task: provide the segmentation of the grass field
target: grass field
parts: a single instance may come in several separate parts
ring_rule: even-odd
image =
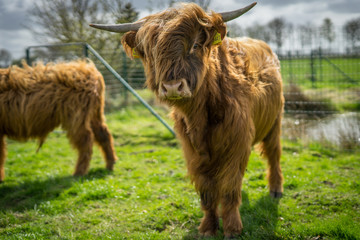
[[[316,104],[325,104],[332,107],[329,108],[338,112],[349,111],[360,111],[360,58],[344,57],[324,56],[315,55],[312,61],[310,57],[298,58],[289,58],[281,59],[281,72],[284,84],[284,89],[285,93],[291,89],[290,86],[292,84],[296,85],[308,98],[310,102],[314,102],[313,106],[316,111]]]
[[[349,88],[358,87],[360,82],[360,75],[359,71],[360,65],[360,58],[349,58],[323,56],[321,59],[318,55],[311,62],[311,58],[305,58],[281,59],[281,70],[283,78],[286,82],[292,81],[294,83],[307,88],[332,88],[345,90]]]
[[[8,140],[8,157],[6,165],[6,180],[0,186],[0,239],[199,239],[197,230],[202,214],[200,207],[199,198],[186,175],[186,169],[178,141],[143,108],[135,107],[107,115],[107,121],[115,140],[118,161],[113,172],[104,171],[105,164],[99,151],[95,146],[90,172],[87,176],[77,178],[70,176],[75,166],[76,152],[72,150],[63,132],[59,130],[51,133],[40,151],[36,154],[37,145],[35,141],[20,143]],[[278,201],[269,198],[265,174],[266,164],[256,151],[252,153],[245,177],[242,192],[243,202],[240,208],[244,229],[240,239],[360,239],[360,152],[341,152],[314,144],[304,147],[298,142],[283,142],[282,165],[285,181],[283,198]],[[223,239],[221,227],[215,239]]]

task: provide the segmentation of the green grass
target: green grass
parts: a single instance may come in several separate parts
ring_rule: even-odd
[[[286,92],[290,84],[294,84],[298,86],[305,95],[309,97],[310,101],[317,102],[324,102],[334,110],[342,112],[345,111],[360,111],[360,100],[359,96],[360,84],[360,58],[342,57],[335,57],[323,56],[321,59],[317,54],[312,62],[309,57],[300,58],[284,59],[281,60],[281,72]]]
[[[107,123],[114,136],[118,160],[114,172],[109,172],[104,169],[105,165],[99,150],[95,146],[89,174],[84,177],[75,178],[70,175],[74,169],[77,154],[70,146],[63,132],[57,131],[51,133],[40,151],[36,155],[37,143],[33,141],[22,143],[8,140],[8,158],[6,164],[6,178],[4,183],[0,185],[0,239],[198,239],[197,227],[203,214],[200,209],[199,198],[187,177],[185,164],[178,141],[143,108],[135,107],[107,115]],[[283,198],[278,201],[273,200],[269,197],[265,175],[266,164],[256,151],[252,153],[244,180],[242,195],[244,199],[240,210],[244,227],[241,239],[360,239],[360,161],[359,152],[340,152],[314,144],[305,147],[295,142],[283,142],[282,165],[285,181]],[[216,239],[223,239],[221,228]]]
[[[360,58],[333,58],[327,57],[321,59],[317,56],[313,61],[312,67],[310,58],[295,58],[291,60],[281,60],[281,70],[283,78],[286,83],[292,82],[305,88],[326,88],[330,89],[343,90],[350,88],[358,87],[360,82],[360,75],[359,71],[360,63]]]

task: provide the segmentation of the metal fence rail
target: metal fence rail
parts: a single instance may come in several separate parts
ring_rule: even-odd
[[[288,53],[279,56],[281,63],[284,84],[285,106],[285,118],[283,122],[283,137],[290,139],[301,139],[310,142],[319,142],[345,149],[351,150],[355,148],[360,148],[360,55],[343,53],[326,52],[320,47],[310,51],[310,54],[301,55],[298,51],[288,51]]]
[[[360,55],[337,51],[327,51],[318,47],[310,51],[308,49],[303,54],[298,50],[278,53],[281,64],[281,70],[284,84],[285,106],[285,117],[283,123],[283,138],[293,140],[318,141],[329,142],[346,149],[360,148]],[[86,47],[87,45],[82,43],[72,44],[31,47],[27,49],[27,56],[29,61],[40,59],[44,61],[72,60],[81,57],[88,57],[93,60],[103,75],[107,86],[106,107],[110,109],[117,109],[135,103],[130,100],[128,93],[128,86],[135,90],[152,105],[155,103],[154,96],[144,89],[145,77],[142,62],[138,59],[131,60],[127,58],[122,48],[116,49],[104,49],[100,53],[102,60],[89,52],[96,51]],[[101,61],[107,61],[114,72],[110,71]],[[115,73],[122,77],[124,82],[119,81]],[[343,139],[343,143],[339,143],[339,139]]]
[[[102,56],[87,43],[71,43],[69,44],[43,45],[39,46],[31,46],[26,49],[26,60],[29,65],[31,61],[30,52],[32,49],[45,48],[54,48],[71,47],[75,47],[69,54],[70,58],[77,58],[82,55],[88,58],[89,56],[89,52],[93,54],[93,55],[112,75],[116,79],[120,82],[122,86],[126,88],[126,90],[133,94],[141,104],[145,106],[175,137],[175,133],[173,130],[149,104],[133,89],[131,85],[114,70]],[[80,47],[82,50],[82,54],[77,55],[78,51],[77,47]],[[55,58],[59,58],[55,50],[51,52],[55,53]],[[49,61],[53,61],[53,59],[42,59]],[[120,89],[115,87],[115,91],[116,90]],[[49,55],[54,57],[54,54]],[[111,90],[114,91],[114,86]],[[105,75],[108,77],[110,75]]]

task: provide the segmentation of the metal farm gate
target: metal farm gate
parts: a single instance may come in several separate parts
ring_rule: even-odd
[[[319,142],[347,150],[360,149],[360,55],[348,53],[335,53],[316,48],[305,54],[296,50],[278,54],[281,64],[281,71],[284,83],[285,109],[282,131],[284,139],[295,141],[300,140],[304,142]],[[122,48],[116,49],[105,49],[99,53],[86,43],[71,43],[63,44],[39,46],[32,46],[26,49],[26,55],[28,63],[37,60],[42,60],[43,62],[72,60],[84,57],[90,58],[95,64],[104,77],[107,88],[106,93],[106,107],[107,111],[115,110],[125,106],[141,103],[155,116],[174,134],[172,129],[153,109],[150,105],[156,104],[153,94],[144,87],[145,80],[144,71],[140,60],[127,58]],[[137,98],[136,103],[129,97],[129,92]]]
[[[128,103],[128,91],[145,107],[175,136],[173,129],[161,117],[135,90],[130,84],[134,78],[127,78],[128,82],[95,50],[87,43],[70,43],[68,44],[42,45],[38,46],[31,46],[26,49],[26,60],[28,64],[36,60],[40,60],[44,62],[57,61],[74,60],[80,58],[89,58],[93,61],[103,76],[107,87],[106,96],[107,105],[111,105],[111,101],[118,101],[123,95],[123,102],[122,107],[126,103]],[[126,77],[128,76],[127,72],[128,70],[126,60],[126,56],[123,56],[122,69],[123,70],[122,74]],[[145,78],[141,77],[141,81]],[[137,87],[137,85],[133,84]]]

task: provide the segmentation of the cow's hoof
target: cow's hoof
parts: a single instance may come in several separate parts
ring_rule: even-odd
[[[211,229],[205,230],[199,229],[199,233],[201,237],[207,238],[211,237],[215,237],[217,232],[218,228],[213,228],[215,229]]]
[[[81,170],[76,170],[73,174],[74,177],[81,177],[87,174],[87,171]]]
[[[283,194],[281,193],[283,192],[270,191],[270,196],[274,198],[281,198]]]
[[[229,234],[225,234],[224,240],[229,240],[238,239],[240,237],[241,233],[242,232],[236,232],[238,233]]]
[[[215,235],[217,234],[213,231],[206,231],[208,232],[200,233],[200,234],[202,238],[209,238],[217,236]]]
[[[205,216],[202,220],[200,225],[198,229],[201,236],[204,237],[211,237],[216,236],[216,234],[219,228],[219,220],[216,214],[212,217],[207,217],[209,216],[208,214],[206,218]]]
[[[231,240],[238,239],[239,235],[237,236],[226,236],[225,235],[224,240]]]

